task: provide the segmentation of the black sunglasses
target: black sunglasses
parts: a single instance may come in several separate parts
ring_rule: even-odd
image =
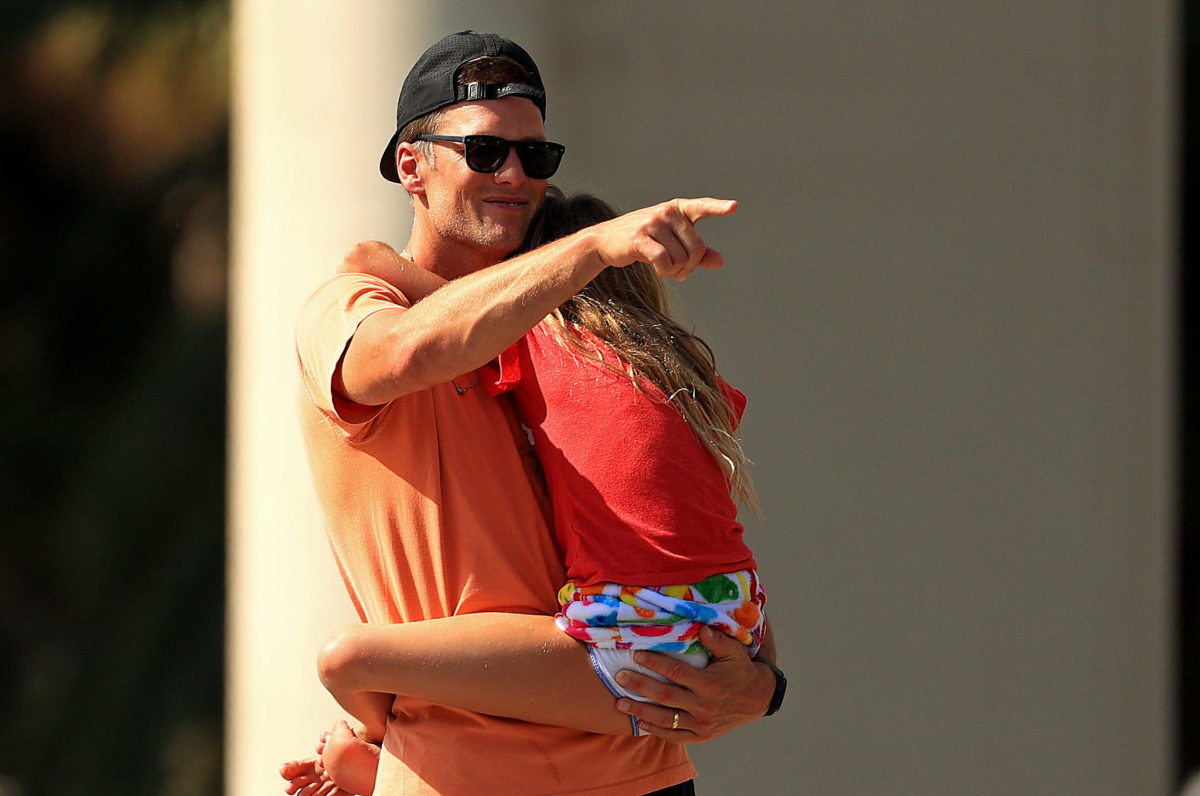
[[[448,136],[444,135],[418,135],[415,141],[443,141],[463,144],[466,163],[471,170],[481,173],[493,173],[499,170],[507,159],[510,148],[515,149],[525,174],[532,179],[547,179],[554,175],[558,168],[565,150],[564,145],[546,141],[512,141],[489,135]]]

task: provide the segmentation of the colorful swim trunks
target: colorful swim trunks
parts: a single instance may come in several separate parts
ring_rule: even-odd
[[[761,644],[765,615],[766,596],[755,570],[714,575],[696,584],[648,587],[605,583],[581,586],[569,581],[559,592],[560,612],[556,617],[557,626],[572,637],[594,646],[621,649],[641,649],[662,652],[693,653],[706,651],[699,639],[700,627],[708,625],[724,632],[747,646],[752,656]]]

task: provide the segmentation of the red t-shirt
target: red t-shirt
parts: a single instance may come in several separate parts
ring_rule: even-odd
[[[554,529],[565,555],[568,577],[580,585],[607,581],[629,585],[657,586],[696,583],[711,575],[756,567],[752,553],[745,543],[727,478],[715,458],[698,440],[679,411],[649,384],[638,390],[627,375],[610,370],[563,346],[542,323],[499,357],[499,370],[491,391],[512,390],[521,420],[532,432],[554,506]],[[721,383],[738,420],[746,403],[741,392]],[[593,336],[587,338],[613,363],[616,356]]]

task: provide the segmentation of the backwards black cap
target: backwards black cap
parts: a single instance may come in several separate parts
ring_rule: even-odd
[[[398,99],[396,131],[389,141],[380,162],[380,172],[388,181],[399,182],[395,159],[395,149],[400,131],[411,122],[448,105],[463,101],[490,99],[514,96],[532,100],[545,118],[545,91],[534,60],[523,48],[506,38],[494,33],[479,33],[467,30],[447,36],[427,49],[418,60],[405,80]],[[507,56],[529,71],[529,83],[490,84],[481,82],[459,85],[455,81],[459,69],[467,62],[482,56]]]

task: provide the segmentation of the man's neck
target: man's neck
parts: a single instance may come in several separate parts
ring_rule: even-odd
[[[437,236],[421,236],[415,230],[404,250],[417,267],[428,270],[449,281],[478,271],[495,264],[503,259],[490,252],[466,245]]]

